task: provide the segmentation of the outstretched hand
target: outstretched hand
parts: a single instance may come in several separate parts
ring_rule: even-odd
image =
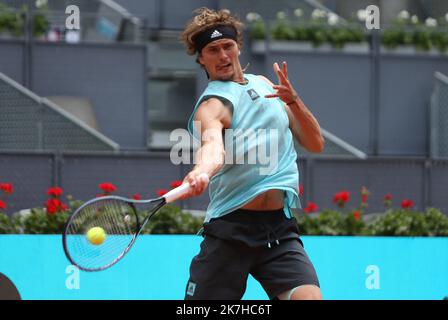
[[[272,86],[276,93],[266,95],[265,98],[279,98],[288,105],[295,101],[298,97],[297,93],[292,86],[288,78],[287,63],[285,62],[282,63],[282,68],[281,70],[277,62],[275,62],[273,66],[274,70],[277,75],[278,79],[278,84]]]
[[[191,187],[189,192],[180,198],[183,200],[185,200],[191,197],[201,195],[207,188],[209,183],[209,179],[205,179],[201,174],[202,173],[196,170],[193,170],[187,174],[183,181],[185,183],[189,183]]]

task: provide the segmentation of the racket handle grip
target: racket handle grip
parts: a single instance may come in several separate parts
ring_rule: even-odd
[[[168,192],[163,196],[168,204],[178,199],[190,191],[190,184],[188,183],[184,183],[178,187]],[[205,173],[203,173],[198,176],[199,179],[209,181],[209,176]]]

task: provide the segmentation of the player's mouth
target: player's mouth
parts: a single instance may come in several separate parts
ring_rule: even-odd
[[[229,64],[218,65],[217,67],[217,71],[228,71],[229,69],[232,65],[231,63],[227,63]]]

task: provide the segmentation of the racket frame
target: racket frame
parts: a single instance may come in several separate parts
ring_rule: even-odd
[[[162,196],[157,198],[145,200],[136,200],[113,195],[101,197],[89,200],[78,208],[70,217],[65,225],[62,237],[64,251],[66,256],[71,263],[80,269],[88,272],[104,270],[112,266],[122,259],[131,248],[144,227],[149,220],[160,208],[169,203],[171,203],[188,193],[190,187],[189,183],[184,183],[178,187],[171,190]],[[128,246],[126,248],[118,257],[108,264],[98,268],[86,268],[77,264],[70,255],[67,244],[67,229],[73,220],[82,209],[94,203],[103,201],[105,200],[115,200],[124,202],[131,206],[136,216],[136,231]],[[150,212],[140,225],[137,211],[134,204],[147,204],[160,201]],[[209,182],[209,176],[205,173],[203,173],[198,176],[200,180]]]
[[[70,217],[65,225],[63,234],[62,235],[62,239],[64,252],[71,264],[84,271],[91,272],[104,270],[114,265],[124,257],[133,245],[146,224],[157,211],[167,203],[165,197],[160,197],[148,200],[136,200],[123,197],[109,195],[111,196],[104,196],[90,200],[81,205]],[[69,252],[67,242],[67,231],[72,222],[78,214],[80,212],[86,207],[94,203],[105,201],[106,200],[116,200],[127,204],[132,207],[136,218],[136,231],[128,245],[122,253],[110,263],[98,268],[88,268],[81,266],[73,260]],[[155,202],[161,202],[155,206],[145,218],[141,224],[139,218],[135,204],[139,204],[143,205],[152,203]]]

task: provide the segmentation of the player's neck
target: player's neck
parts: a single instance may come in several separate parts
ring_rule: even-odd
[[[233,81],[240,84],[246,84],[247,82],[248,81],[244,78],[244,74],[241,68],[238,68],[238,70],[235,74],[232,80]]]

